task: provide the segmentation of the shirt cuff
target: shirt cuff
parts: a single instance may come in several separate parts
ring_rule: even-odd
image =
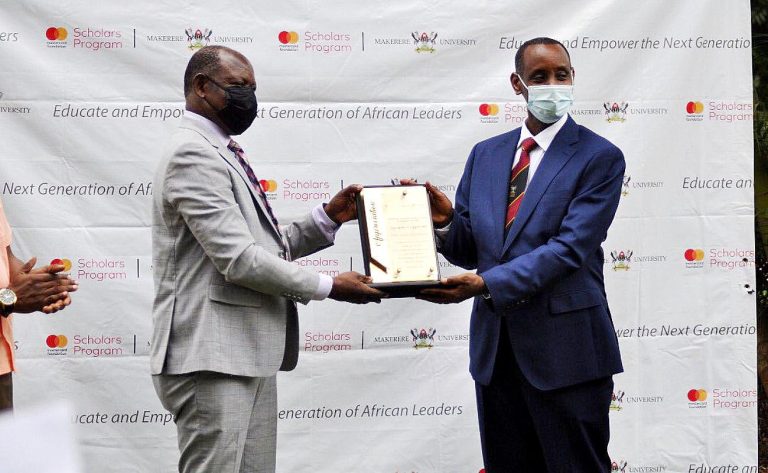
[[[312,300],[322,300],[328,297],[331,291],[333,284],[333,278],[330,276],[325,274],[319,273],[320,278],[319,279],[317,288],[314,295],[312,296]]]
[[[333,243],[335,239],[335,234],[341,226],[332,221],[323,208],[323,204],[318,204],[312,211],[312,217],[315,223],[325,237],[328,243]]]
[[[438,247],[441,247],[443,243],[447,237],[451,227],[452,221],[443,227],[434,229],[436,240]]]

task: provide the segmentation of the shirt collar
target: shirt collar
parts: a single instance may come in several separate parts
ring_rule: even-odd
[[[522,125],[520,138],[518,144],[518,149],[525,138],[533,137],[540,148],[545,152],[552,143],[555,137],[564,125],[568,118],[568,114],[565,114],[564,116],[543,130],[537,135],[533,136],[525,123]]]
[[[226,149],[231,141],[231,137],[224,132],[216,123],[203,116],[185,109],[184,115],[195,122],[219,140]]]

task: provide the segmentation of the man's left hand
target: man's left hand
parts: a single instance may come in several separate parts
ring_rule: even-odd
[[[362,189],[362,185],[354,184],[343,189],[332,198],[329,203],[324,205],[324,210],[330,219],[340,225],[346,222],[357,218],[356,196]]]
[[[36,311],[41,311],[45,313],[52,313],[63,309],[72,302],[69,293],[77,290],[79,285],[64,272],[65,266],[57,263],[32,269],[37,261],[34,257],[20,267],[10,273],[10,287],[16,294],[18,299],[13,312],[28,313]]]
[[[461,302],[469,298],[482,294],[485,287],[484,281],[482,277],[474,273],[466,273],[451,277],[441,280],[442,285],[438,288],[423,289],[416,298],[440,304],[456,303]]]

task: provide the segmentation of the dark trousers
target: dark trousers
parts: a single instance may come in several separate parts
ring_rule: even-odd
[[[483,457],[487,473],[610,473],[610,459],[607,452],[609,437],[609,409],[613,386],[612,377],[602,378],[577,385],[550,391],[541,391],[532,386],[521,373],[511,349],[507,332],[503,329],[491,383],[487,386],[476,384],[477,406]]]
[[[11,410],[13,407],[13,405],[12,372],[0,376],[0,411]]]

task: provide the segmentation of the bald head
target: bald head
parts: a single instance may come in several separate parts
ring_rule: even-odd
[[[235,61],[250,66],[250,63],[246,57],[237,51],[227,47],[218,45],[205,46],[192,55],[185,70],[184,79],[184,93],[185,97],[189,96],[193,88],[192,84],[196,75],[201,74],[209,77],[216,74],[221,67],[223,58]]]
[[[229,134],[236,134],[232,123],[226,124],[219,114],[227,105],[229,98],[229,93],[227,89],[240,90],[244,87],[252,93],[255,88],[255,81],[253,69],[248,59],[239,52],[223,46],[214,45],[202,48],[191,57],[186,69],[184,77],[184,88],[186,109],[209,119],[218,125]]]

